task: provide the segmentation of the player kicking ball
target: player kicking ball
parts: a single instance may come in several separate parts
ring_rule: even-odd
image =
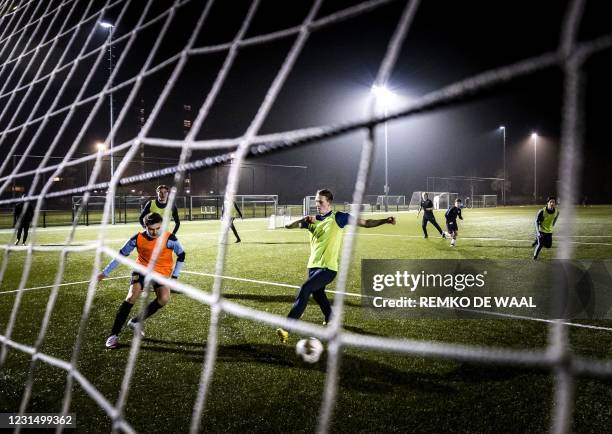
[[[462,202],[459,198],[455,200],[454,206],[449,207],[445,214],[446,224],[448,232],[447,233],[451,240],[450,246],[453,247],[455,246],[458,232],[457,218],[463,220],[461,209]]]
[[[311,293],[323,313],[325,324],[330,321],[332,314],[331,306],[325,292],[325,287],[334,280],[338,270],[339,257],[342,241],[342,229],[354,220],[350,214],[342,212],[333,211],[333,195],[330,190],[322,189],[317,192],[315,199],[318,216],[308,216],[284,226],[288,229],[301,228],[309,230],[311,252],[308,263],[308,279],[300,288],[293,305],[288,315],[291,319],[299,319],[305,310]],[[356,220],[359,227],[371,228],[386,224],[396,224],[394,216],[381,219]],[[277,333],[282,343],[288,342],[289,332],[279,327]]]
[[[537,260],[539,254],[543,247],[550,249],[552,246],[552,238],[553,228],[557,221],[560,212],[556,208],[556,197],[550,196],[547,200],[547,206],[538,211],[535,222],[536,235],[536,240],[532,243],[532,247],[536,247],[533,254],[533,259]]]
[[[150,213],[144,218],[145,230],[131,237],[120,250],[120,254],[127,257],[136,248],[138,255],[136,262],[146,268],[149,264],[158,238],[162,237],[163,246],[157,257],[153,270],[163,276],[177,278],[184,264],[185,254],[184,250],[176,236],[169,232],[161,232],[162,215],[155,213]],[[119,344],[119,334],[128,317],[133,306],[141,295],[144,285],[145,276],[133,270],[128,295],[120,306],[115,318],[110,335],[106,341],[106,348],[113,349],[117,348]],[[152,282],[156,297],[147,307],[144,316],[145,320],[168,303],[170,296],[170,289],[156,282]],[[104,269],[98,276],[98,282],[106,277],[120,264],[115,258]],[[135,317],[128,322],[128,327],[135,333],[139,318]],[[177,257],[176,265],[173,260],[173,251]]]

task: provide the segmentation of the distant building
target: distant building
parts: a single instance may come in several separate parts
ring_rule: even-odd
[[[183,107],[183,136],[186,137],[186,136],[189,132],[192,126],[193,118],[192,106],[189,104],[184,104]]]

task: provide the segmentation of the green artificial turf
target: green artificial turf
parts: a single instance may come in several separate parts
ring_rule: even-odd
[[[549,429],[554,378],[548,370],[461,362],[344,348],[342,355],[338,396],[332,423],[333,432],[543,432]],[[288,346],[279,343],[272,326],[223,314],[219,329],[219,347],[213,380],[202,421],[202,430],[209,432],[314,432],[325,384],[326,353],[318,364],[308,365],[296,358],[295,344],[300,337],[292,333]],[[210,308],[181,294],[173,294],[170,304],[148,320],[125,408],[126,420],[139,432],[188,432],[204,359],[210,314]],[[359,231],[347,292],[360,292],[360,259],[430,258],[443,259],[530,259],[536,207],[512,207],[465,211],[457,247],[453,249],[429,226],[430,239],[423,239],[415,213],[398,213],[398,225]],[[365,315],[358,298],[348,297],[345,304],[345,329],[353,333],[447,343],[519,349],[544,349],[548,343],[548,325],[526,320],[373,320]],[[265,219],[236,220],[243,243],[229,245],[224,275],[299,286],[305,279],[309,245],[305,230],[268,230]],[[132,338],[127,328],[121,335],[121,348],[111,351],[103,347],[115,314],[129,287],[128,277],[100,282],[97,288],[77,368],[112,404],[117,401]],[[87,290],[87,283],[61,286],[41,352],[68,361],[71,356]],[[612,424],[612,381],[584,377],[575,381],[574,432],[607,432]],[[612,205],[577,209],[575,256],[584,259],[612,259]],[[223,295],[233,302],[281,316],[287,315],[296,292],[293,288],[233,280],[223,280]],[[187,252],[185,271],[214,273],[220,222],[182,222],[178,236]],[[32,357],[15,349],[9,349],[7,360],[0,370],[0,412],[18,412]],[[38,362],[28,412],[60,412],[67,372]],[[24,292],[11,339],[28,346],[35,343],[50,293],[49,287]],[[612,360],[612,331],[569,328],[571,349],[584,357]],[[111,421],[104,411],[76,384],[71,409],[77,416],[78,432],[102,432],[111,430]],[[4,334],[16,295],[10,292],[19,286],[26,252],[12,251],[0,290],[0,334]],[[26,288],[52,285],[59,261],[59,252],[35,252]],[[88,281],[91,275],[94,251],[69,254],[62,282]],[[109,246],[116,250],[139,229],[135,224],[108,227],[106,237]],[[66,227],[42,229],[35,236],[36,245],[62,245],[68,232]],[[213,278],[183,272],[180,281],[207,292],[211,291]],[[78,227],[74,244],[96,242],[100,226]],[[323,316],[312,301],[301,319],[320,324]],[[122,265],[111,277],[128,276],[129,270]],[[0,230],[0,243],[8,242],[12,233]],[[543,259],[555,257],[556,249],[542,251]],[[612,328],[612,321],[597,321],[592,323]],[[443,224],[441,211],[435,217]]]

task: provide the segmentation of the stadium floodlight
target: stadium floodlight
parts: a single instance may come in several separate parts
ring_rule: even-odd
[[[387,115],[389,105],[393,99],[394,95],[387,87],[374,84],[371,89],[371,91],[374,95],[378,104],[383,108],[385,118]],[[386,199],[389,193],[388,170],[388,122],[385,120],[384,127],[385,170],[385,177],[384,194]],[[384,208],[387,213],[388,211],[388,200],[385,201]]]
[[[538,136],[537,133],[533,132],[531,136],[531,137],[534,141],[534,190],[533,194],[534,198],[534,203],[537,203],[537,140]]]
[[[112,28],[115,26],[111,24],[111,23],[103,21],[104,22],[100,22],[100,26],[106,29]]]
[[[96,149],[100,152],[102,152],[106,150],[106,148],[105,144],[101,142],[97,142],[96,145]]]
[[[385,86],[381,86],[374,84],[371,89],[372,92],[375,96],[378,103],[385,109],[387,109],[391,102],[394,96],[393,92]]]
[[[504,207],[506,204],[505,184],[506,182],[506,127],[502,125],[498,129],[502,132],[503,142],[503,170],[502,193],[502,200]]]

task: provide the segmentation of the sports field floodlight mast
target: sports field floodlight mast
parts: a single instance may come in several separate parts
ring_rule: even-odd
[[[534,190],[533,194],[534,198],[534,203],[537,203],[537,140],[538,136],[537,133],[533,132],[531,136],[534,141]]]
[[[113,116],[113,94],[111,91],[109,94],[110,118],[110,140],[109,144],[111,153],[110,154],[110,174],[112,179],[114,172],[114,156],[112,152],[114,143],[113,132],[114,121]],[[114,25],[103,20],[99,25],[103,28],[108,30],[108,34],[109,42],[108,40],[109,62],[109,87],[112,87],[111,79],[113,66],[112,59],[112,38],[115,27]],[[111,223],[115,225],[115,207],[114,194],[111,198],[111,217],[112,215]]]
[[[502,132],[503,142],[503,170],[502,193],[502,200],[504,207],[506,204],[506,193],[505,189],[506,177],[506,127],[502,125],[498,128]]]
[[[375,85],[372,86],[371,91],[374,95],[379,106],[383,108],[383,112],[385,117],[387,116],[389,105],[394,95],[389,89],[384,86]],[[385,212],[388,212],[388,196],[389,192],[388,171],[388,122],[385,120],[384,127],[384,138],[385,160],[385,177],[384,194],[385,198],[384,203],[384,208]]]

